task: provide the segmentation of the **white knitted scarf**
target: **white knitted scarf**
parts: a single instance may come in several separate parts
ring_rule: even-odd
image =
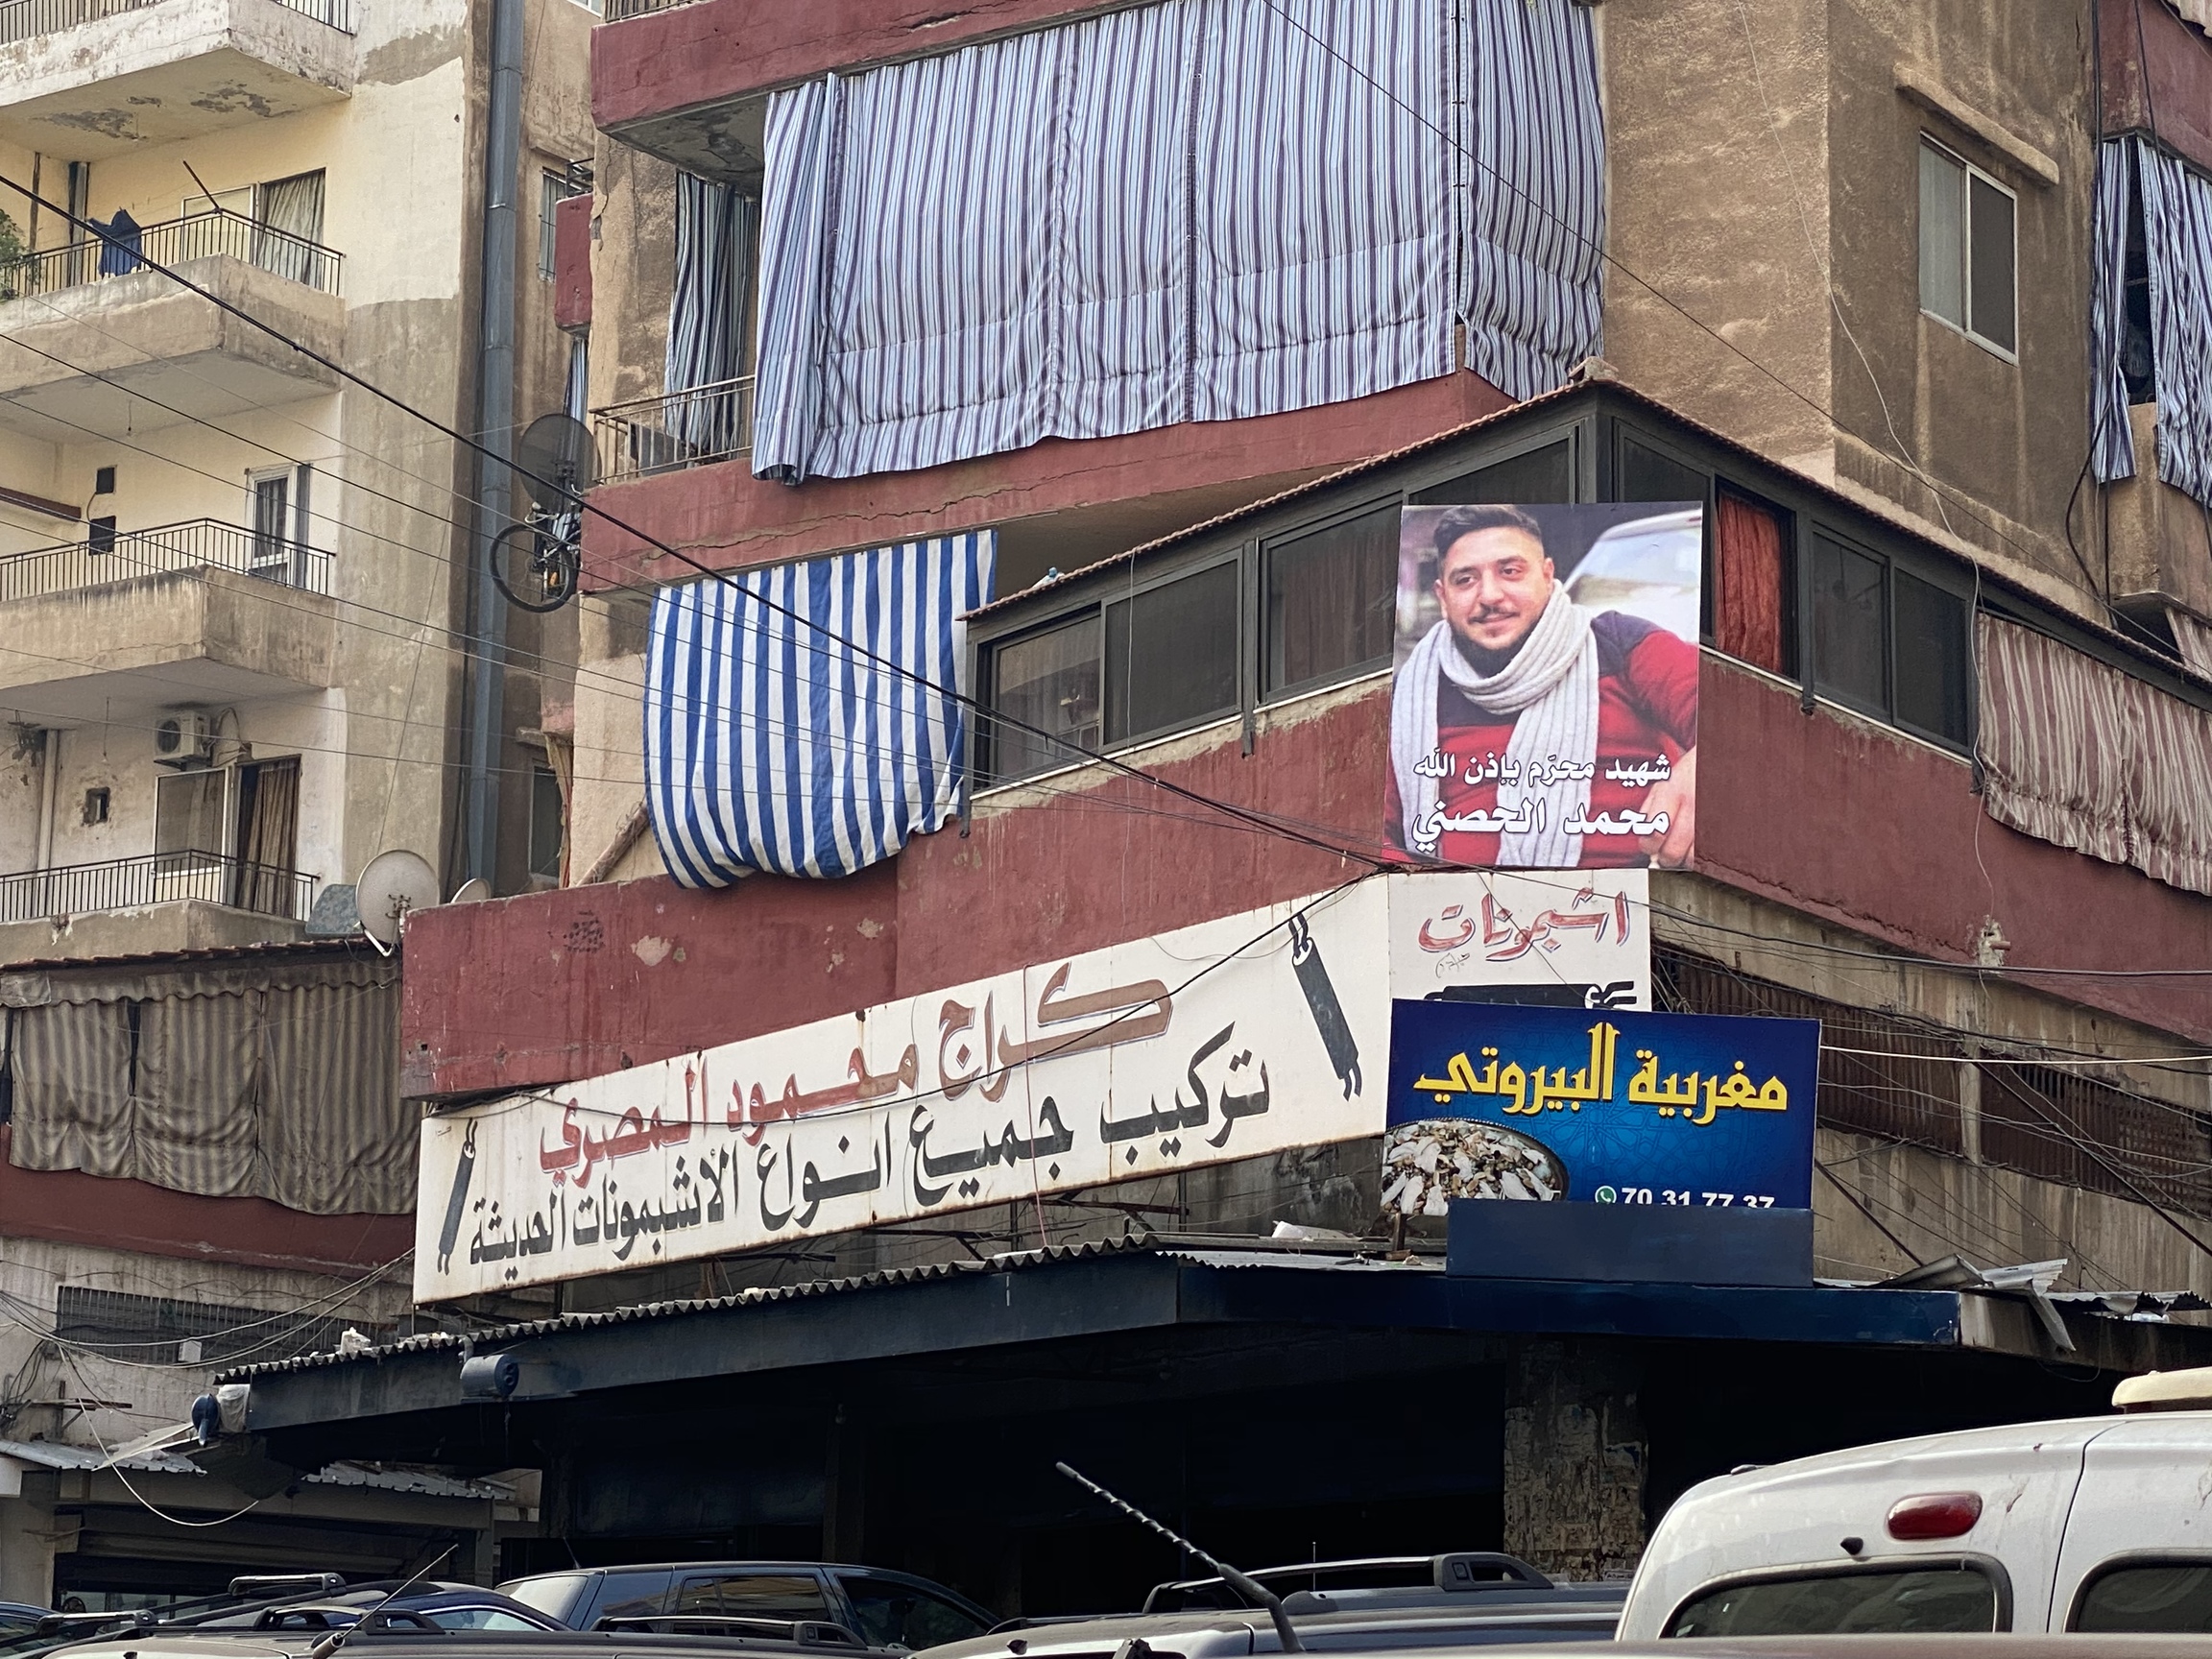
[[[1476,706],[1491,714],[1518,714],[1501,766],[1497,807],[1507,818],[1519,819],[1521,807],[1528,807],[1528,827],[1503,830],[1496,863],[1506,868],[1574,868],[1580,860],[1582,836],[1564,826],[1587,818],[1598,747],[1599,701],[1598,653],[1588,613],[1569,599],[1563,586],[1555,585],[1546,609],[1505,667],[1488,678],[1478,673],[1456,647],[1449,622],[1441,619],[1425,635],[1397,675],[1392,703],[1391,754],[1408,851],[1435,856],[1440,786],[1419,764],[1437,753],[1439,678],[1448,678]]]

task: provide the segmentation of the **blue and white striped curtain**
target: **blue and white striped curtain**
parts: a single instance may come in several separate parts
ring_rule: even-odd
[[[747,325],[759,204],[735,187],[679,173],[676,180],[675,261],[664,366],[666,421],[672,434],[700,454],[726,454],[743,446],[738,429],[745,401],[727,384],[746,372],[748,342]],[[697,388],[719,388],[689,397]]]
[[[2122,361],[2126,344],[2126,279],[2130,211],[2133,197],[2131,164],[2134,140],[2121,137],[2100,145],[2094,208],[2092,322],[2092,458],[2095,476],[2103,483],[2133,476],[2135,470],[2127,380]]]
[[[936,830],[954,813],[966,759],[967,724],[954,695],[964,672],[964,615],[992,595],[996,533],[985,531],[765,568],[660,589],[649,637],[644,712],[648,806],[665,867],[682,885],[725,886],[749,870],[810,877],[843,877],[897,853],[910,835]]]
[[[2123,357],[2128,342],[2125,284],[2130,206],[2139,191],[2148,279],[2152,354],[2156,393],[2156,449],[2159,479],[2212,506],[2212,181],[2139,136],[2107,141],[2100,148],[2092,324],[2092,385],[2096,476],[2104,482],[2135,474]]]
[[[1559,386],[1575,363],[1599,352],[1605,184],[1603,133],[1590,10],[1562,0],[1474,0],[1465,73],[1474,143],[1459,158],[1466,176],[1467,249],[1461,267],[1460,311],[1467,325],[1468,367],[1517,399]]]
[[[771,99],[763,207],[757,473],[788,481],[917,468],[1022,447],[1046,436],[1092,437],[1328,404],[1450,373],[1458,312],[1482,335],[1469,364],[1519,396],[1548,387],[1597,348],[1598,250],[1603,240],[1600,112],[1587,12],[1563,0],[1163,0],[1155,4],[792,89]],[[1488,167],[1506,172],[1513,188],[1469,198],[1464,181]],[[1486,134],[1494,156],[1455,158],[1454,129]],[[1462,117],[1452,88],[1470,80],[1482,89],[1478,116]]]

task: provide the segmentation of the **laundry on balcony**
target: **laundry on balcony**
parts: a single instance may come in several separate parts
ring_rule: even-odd
[[[127,275],[139,269],[142,263],[141,228],[126,208],[119,208],[108,222],[93,219],[88,222],[102,242],[98,264],[99,275],[107,276]]]

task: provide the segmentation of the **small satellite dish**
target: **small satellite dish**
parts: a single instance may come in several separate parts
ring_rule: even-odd
[[[558,512],[570,505],[571,498],[590,489],[595,482],[595,447],[588,427],[564,413],[549,413],[533,421],[523,433],[515,455],[519,486],[542,511]]]
[[[480,877],[473,877],[465,881],[453,894],[449,902],[459,904],[485,901],[493,897],[493,891],[488,881]]]
[[[388,948],[397,943],[405,914],[412,909],[437,906],[440,889],[436,873],[425,859],[408,849],[392,849],[375,855],[363,869],[355,884],[355,897],[361,928],[379,944]]]

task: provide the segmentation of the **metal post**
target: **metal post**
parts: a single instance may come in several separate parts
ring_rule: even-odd
[[[493,0],[491,84],[487,124],[481,272],[481,327],[477,422],[480,442],[492,454],[479,460],[475,548],[470,573],[473,643],[469,708],[469,750],[464,806],[466,875],[495,885],[498,818],[498,764],[502,746],[505,609],[490,576],[493,542],[511,518],[515,373],[515,300],[521,103],[523,0]]]

